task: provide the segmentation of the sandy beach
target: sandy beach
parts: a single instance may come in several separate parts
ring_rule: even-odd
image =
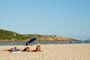
[[[7,51],[3,51],[5,50],[16,46],[16,47],[21,49],[21,50],[25,48],[26,46],[21,45],[9,46],[0,46],[0,60],[90,60],[90,44],[50,44],[46,45],[41,45],[42,51],[44,52],[23,52],[15,53],[11,53]],[[32,45],[34,46],[29,46],[31,49],[32,50],[36,48],[36,45]]]

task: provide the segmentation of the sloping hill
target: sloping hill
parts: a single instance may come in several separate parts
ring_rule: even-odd
[[[18,33],[6,30],[0,29],[0,40],[16,40],[14,39],[23,40],[29,38],[31,38],[27,35],[26,37],[26,35],[18,34]]]
[[[2,29],[0,29],[0,40],[3,41],[7,40],[10,41],[25,41],[29,39],[29,38],[33,38],[33,37],[37,38],[38,42],[39,40],[42,41],[78,41],[75,39],[69,38],[65,38],[62,36],[51,35],[47,35],[33,34],[21,34],[14,32]]]

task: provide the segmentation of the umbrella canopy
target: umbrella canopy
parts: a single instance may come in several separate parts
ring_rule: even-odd
[[[32,38],[26,43],[30,44],[36,40],[36,38]]]

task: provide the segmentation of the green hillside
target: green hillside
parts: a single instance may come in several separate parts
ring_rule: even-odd
[[[35,37],[35,38],[39,39],[43,37],[44,38],[55,37],[53,36],[49,36],[48,34],[48,36],[36,34],[21,34],[14,32],[6,30],[0,29],[0,40],[24,40]]]
[[[0,40],[15,40],[16,39],[23,40],[27,38],[31,38],[28,36],[24,36],[26,35],[19,34],[15,32],[5,30],[1,29],[0,30]]]
[[[69,38],[65,38],[61,36],[51,35],[47,35],[33,34],[21,34],[14,32],[6,30],[0,29],[0,40],[4,40],[2,41],[6,40],[10,41],[8,40],[12,41],[16,41],[14,40],[21,41],[25,41],[29,39],[30,38],[36,38],[37,40],[44,41],[48,40],[51,41],[58,41],[56,40],[61,41],[71,41],[76,39]]]

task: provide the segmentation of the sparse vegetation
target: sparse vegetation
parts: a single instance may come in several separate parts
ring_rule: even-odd
[[[51,35],[47,35],[33,34],[21,34],[14,32],[6,30],[0,29],[0,40],[6,40],[10,41],[8,40],[12,41],[16,41],[14,40],[20,41],[24,41],[30,38],[36,38],[38,42],[39,41],[48,41],[46,40],[51,41],[71,41],[76,39],[69,38],[65,38],[61,36]]]

